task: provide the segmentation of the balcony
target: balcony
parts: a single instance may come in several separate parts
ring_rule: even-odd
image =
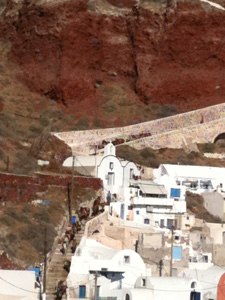
[[[174,199],[163,198],[157,197],[134,197],[133,200],[133,205],[148,206],[168,206],[172,207],[174,203]]]

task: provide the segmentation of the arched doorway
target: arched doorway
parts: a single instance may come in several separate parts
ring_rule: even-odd
[[[130,300],[130,296],[131,295],[127,294],[126,293],[125,300]]]
[[[219,141],[224,141],[225,144],[225,132],[222,132],[224,133],[220,133],[214,140],[214,143],[217,143]]]

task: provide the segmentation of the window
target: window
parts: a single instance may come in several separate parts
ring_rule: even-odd
[[[146,286],[146,279],[142,278],[142,285],[143,287]]]
[[[161,219],[160,222],[160,227],[163,228],[164,228],[165,225],[164,220],[165,219]]]
[[[171,188],[171,196],[172,198],[177,197],[179,198],[180,196],[180,189]]]
[[[139,215],[139,211],[137,209],[136,214]]]
[[[182,259],[182,247],[180,246],[173,246],[173,259],[180,260]]]
[[[115,181],[114,183],[115,180],[114,179],[115,175],[114,177],[115,174],[110,172],[108,174],[108,185],[114,185]]]
[[[124,262],[126,263],[130,263],[130,256],[124,256]]]
[[[82,286],[84,285],[80,286],[79,287],[79,298],[80,298],[84,299],[86,296],[86,286]]]
[[[114,164],[113,162],[110,162],[109,165],[110,170],[113,170]]]
[[[208,263],[208,255],[204,255],[203,257],[203,261],[206,263]]]
[[[191,284],[191,288],[196,288],[197,285],[196,282],[192,282]]]
[[[203,243],[204,243],[204,234],[200,234],[200,242]]]
[[[133,179],[134,174],[134,170],[132,169],[130,169],[130,179]]]
[[[173,223],[173,219],[167,219],[167,227],[170,229],[172,229]]]
[[[175,241],[179,241],[180,239],[181,238],[177,235],[175,235],[174,239]]]
[[[212,184],[211,180],[201,180],[200,183],[200,188],[208,190],[206,189],[212,189],[213,187],[212,188]]]
[[[147,218],[145,219],[144,220],[144,224],[150,224],[150,220]]]

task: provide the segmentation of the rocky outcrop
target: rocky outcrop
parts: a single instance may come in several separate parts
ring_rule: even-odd
[[[35,4],[31,1],[24,1],[22,7],[15,13],[11,7],[6,13],[0,31],[1,38],[10,39],[12,47],[9,56],[19,77],[30,89],[48,97],[60,103],[71,112],[76,113],[87,110],[87,105],[91,110],[93,115],[97,116],[102,113],[101,108],[122,95],[124,102],[141,101],[148,104],[156,103],[161,104],[173,104],[181,107],[183,111],[220,103],[224,101],[225,88],[225,53],[223,48],[225,29],[225,12],[206,3],[196,2],[180,2],[156,3],[152,1],[141,1],[97,0],[93,1],[78,0],[74,1],[45,1],[40,1]]]

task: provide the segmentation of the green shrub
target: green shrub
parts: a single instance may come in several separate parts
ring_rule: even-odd
[[[163,118],[168,117],[174,115],[177,111],[177,107],[172,105],[164,105],[162,106],[161,106],[158,112],[158,116],[159,118]]]
[[[96,119],[95,119],[93,124],[94,128],[101,128],[101,124],[100,120]]]
[[[6,212],[7,215],[11,217],[15,220],[20,220],[21,216],[16,210],[12,208],[8,208],[8,210]]]
[[[37,167],[37,163],[36,159],[32,157],[27,155],[28,154],[22,151],[18,151],[16,154],[17,160],[14,165],[14,173],[19,174],[28,174],[34,171]]]
[[[72,115],[68,115],[66,118],[66,122],[70,123],[74,121],[74,116]]]
[[[0,0],[0,7],[6,7],[7,4],[7,0]]]
[[[116,111],[117,109],[116,104],[111,101],[108,101],[104,106],[103,104],[103,108],[107,113],[111,113]]]
[[[45,127],[48,126],[49,122],[49,121],[45,116],[41,115],[40,116],[40,124]]]
[[[14,226],[15,226],[15,221],[12,217],[5,215],[0,217],[0,222],[5,225],[9,227]]]
[[[0,159],[3,160],[5,159],[5,155],[4,151],[0,148]]]
[[[146,162],[147,167],[154,168],[158,168],[159,167],[159,163],[155,158],[151,157],[149,157]]]
[[[215,149],[215,144],[211,143],[207,143],[203,145],[202,149],[204,153],[214,153]]]
[[[187,158],[190,159],[199,158],[200,157],[200,153],[199,152],[191,151],[191,152],[187,154]]]
[[[192,159],[189,158],[185,156],[182,155],[178,157],[177,162],[182,165],[193,165],[193,163]]]
[[[220,148],[225,148],[225,142],[223,141],[224,142],[220,142],[219,145]]]
[[[11,233],[10,233],[6,236],[6,240],[11,244],[17,242],[17,236],[15,234]]]
[[[43,130],[42,129],[42,128],[32,125],[29,127],[29,131],[30,131],[35,134],[41,134]]]
[[[35,238],[35,237],[38,233],[38,229],[36,225],[31,223],[29,226],[23,227],[21,231],[20,232],[20,238],[24,240],[31,240]]]
[[[154,152],[155,151],[149,148],[144,148],[144,149],[140,151],[140,155],[144,158],[146,159],[150,158],[154,158],[155,160],[156,156]]]
[[[77,129],[81,130],[85,130],[88,129],[89,125],[89,120],[86,118],[81,118],[81,120],[80,118],[76,124]]]
[[[34,214],[34,218],[40,220],[41,220],[45,222],[49,222],[50,218],[49,211],[48,213],[48,209],[47,207],[43,205],[39,205],[37,208],[37,209]]]
[[[30,213],[31,211],[31,209],[29,205],[27,204],[25,204],[22,211],[24,213]]]
[[[35,236],[32,240],[32,245],[36,251],[40,252],[38,253],[43,253],[44,251],[45,229],[46,230],[47,252],[49,252],[50,251],[56,235],[56,233],[53,225],[45,222],[41,222],[37,228],[37,231]]]

